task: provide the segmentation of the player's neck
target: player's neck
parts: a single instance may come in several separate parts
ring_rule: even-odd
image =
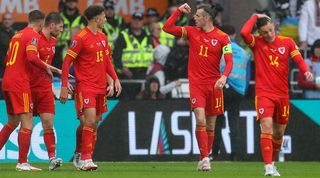
[[[89,23],[87,26],[87,27],[92,33],[97,34],[99,32],[99,28],[94,24]]]
[[[34,24],[30,23],[29,22],[28,27],[33,29],[35,32],[39,33],[39,31],[40,31],[38,26]]]
[[[50,39],[51,38],[51,34],[49,29],[45,28],[43,28],[42,32],[46,38],[46,39]]]
[[[211,24],[208,24],[202,27],[203,32],[204,31],[207,32],[211,32],[214,28],[215,27]]]

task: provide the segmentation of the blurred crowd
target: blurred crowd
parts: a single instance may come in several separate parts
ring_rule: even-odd
[[[116,3],[112,0],[105,0],[102,4],[105,9],[107,21],[102,30],[107,36],[113,52],[113,63],[120,78],[123,86],[122,99],[154,99],[171,98],[172,91],[180,87],[182,83],[180,79],[187,79],[188,53],[188,41],[183,38],[177,38],[163,31],[162,28],[166,20],[177,8],[181,4],[187,2],[182,0],[174,0],[170,1],[166,14],[161,17],[156,8],[149,8],[142,12],[134,12],[131,17],[131,21],[128,23],[115,11]],[[291,93],[293,97],[302,97],[311,99],[320,98],[320,0],[274,0],[269,2],[274,5],[269,9],[256,9],[257,12],[264,13],[273,17],[277,26],[277,30],[280,35],[289,36],[295,39],[301,50],[315,77],[314,82],[309,82],[304,80],[303,74],[299,74],[299,71],[292,69],[292,84],[296,87],[291,87],[293,91],[303,91]],[[58,43],[53,64],[56,67],[61,68],[62,62],[69,44],[73,35],[86,25],[86,20],[81,14],[78,8],[78,0],[60,0],[58,7],[64,22],[64,31],[57,37]],[[2,78],[4,70],[4,60],[10,39],[17,31],[23,28],[20,23],[16,23],[11,13],[3,13],[0,28],[0,78]],[[210,3],[217,9],[218,13],[215,19],[215,26],[222,29],[230,29],[231,24],[224,24],[222,16],[224,12],[224,7],[216,1],[212,0],[196,0],[196,6],[205,3]],[[247,74],[246,81],[249,86],[249,81],[254,81],[254,64],[252,59],[249,59],[248,65],[246,66]],[[194,25],[193,17],[183,16],[178,20],[177,25]],[[243,47],[250,56],[250,50],[240,41],[235,41],[236,37],[233,41]],[[253,87],[249,87],[246,94],[249,98],[254,96]],[[237,34],[239,29],[234,29]]]

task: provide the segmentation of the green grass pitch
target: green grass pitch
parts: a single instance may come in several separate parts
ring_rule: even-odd
[[[15,171],[16,163],[0,163],[0,178],[13,178],[17,177],[26,178],[74,178],[94,178],[98,177],[105,178],[177,178],[199,178],[203,177],[230,178],[252,178],[263,177],[263,164],[259,162],[212,162],[212,171],[208,172],[196,172],[196,162],[98,162],[99,170],[92,172],[84,172],[75,170],[72,163],[64,163],[62,167],[52,172],[47,171],[47,163],[33,163],[32,165],[42,168],[44,170],[40,172],[19,172]],[[291,178],[320,178],[320,162],[286,162],[284,163],[278,163],[277,166],[282,178],[290,177]]]

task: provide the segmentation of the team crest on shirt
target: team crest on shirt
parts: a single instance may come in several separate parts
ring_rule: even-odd
[[[192,104],[195,104],[196,102],[196,98],[192,98],[191,101]]]
[[[285,52],[285,47],[279,47],[278,50],[281,54],[284,54]]]
[[[264,108],[259,108],[258,112],[261,114],[265,113],[264,112]]]
[[[75,40],[73,40],[70,45],[71,48],[75,48],[77,44],[77,41]]]
[[[102,44],[105,48],[106,46],[106,41],[104,40],[103,39]]]
[[[212,38],[211,43],[213,46],[217,45],[218,41],[217,39],[213,39]]]
[[[84,101],[85,104],[88,104],[90,100],[89,98],[85,98]]]
[[[33,45],[37,45],[38,43],[38,39],[36,38],[32,38],[32,41],[31,41]]]

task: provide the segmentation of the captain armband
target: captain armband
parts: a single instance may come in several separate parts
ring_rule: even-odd
[[[232,53],[232,49],[231,44],[229,44],[227,45],[222,48],[223,54],[225,54]]]

